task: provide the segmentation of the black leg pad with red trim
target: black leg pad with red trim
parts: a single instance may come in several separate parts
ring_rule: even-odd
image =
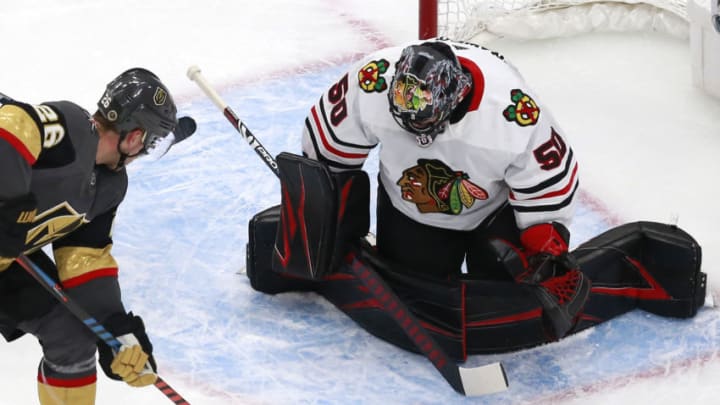
[[[255,290],[269,294],[273,294],[290,291],[310,291],[314,289],[316,283],[296,277],[286,273],[277,273],[271,269],[272,258],[282,206],[278,205],[269,208],[256,214],[249,222],[248,228],[249,236],[246,248],[246,273],[251,285]]]
[[[618,226],[578,246],[573,252],[583,272],[589,276],[593,283],[591,296],[584,312],[600,322],[636,307],[659,315],[682,318],[693,317],[704,303],[706,291],[706,275],[701,270],[701,247],[689,234],[676,226],[652,222],[641,221]]]
[[[450,357],[457,360],[466,359],[464,336],[464,286],[460,283],[427,278],[409,273],[379,257],[371,246],[363,242],[362,247],[355,248],[358,253],[356,265],[369,267],[380,276],[420,322],[425,329],[445,352]],[[327,276],[318,292],[371,334],[409,351],[418,352],[416,344],[411,341],[398,323],[397,318],[383,306],[346,265],[342,265],[338,273]]]
[[[364,171],[351,171],[332,174],[325,163],[284,152],[277,156],[282,195],[280,224],[272,257],[272,267],[274,271],[310,280],[318,280],[331,273],[338,268],[351,243],[367,235],[370,221],[369,208],[369,178]]]

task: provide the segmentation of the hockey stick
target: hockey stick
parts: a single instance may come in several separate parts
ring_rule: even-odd
[[[501,362],[473,368],[466,368],[460,367],[452,361],[401,300],[375,271],[358,260],[354,252],[350,252],[346,258],[347,268],[363,283],[368,290],[382,306],[384,311],[401,327],[408,337],[429,360],[452,387],[458,392],[467,396],[473,396],[489,394],[503,391],[508,388],[507,378]],[[188,77],[197,84],[222,112],[225,116],[264,160],[279,178],[279,172],[277,164],[272,156],[261,145],[232,110],[205,80],[197,66],[191,66],[187,72]],[[257,151],[259,146],[263,151]]]
[[[276,176],[279,176],[279,170],[274,158],[270,154],[239,118],[232,109],[228,106],[208,83],[201,74],[201,69],[197,66],[193,65],[187,71],[188,78],[196,83],[222,112],[227,119],[235,128],[245,140],[263,160],[268,167],[274,172]]]
[[[61,286],[50,277],[38,266],[27,257],[22,255],[17,258],[18,263],[65,307],[88,327],[95,335],[101,339],[112,349],[116,352],[120,350],[122,343],[102,326],[96,319],[91,316],[69,296],[64,293]],[[190,405],[185,399],[170,386],[158,375],[154,386],[158,388],[165,396],[177,405]]]

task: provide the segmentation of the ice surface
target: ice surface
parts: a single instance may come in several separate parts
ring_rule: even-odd
[[[511,384],[509,392],[471,399],[460,398],[423,357],[402,351],[369,335],[317,295],[296,293],[268,296],[254,292],[243,274],[248,221],[255,212],[279,203],[277,180],[211,102],[184,75],[188,66],[195,63],[271,153],[299,152],[299,136],[306,110],[355,55],[416,37],[416,2],[310,0],[302,2],[267,0],[260,3],[180,0],[172,2],[71,0],[60,4],[49,0],[36,0],[3,5],[0,22],[4,53],[0,92],[33,102],[62,98],[73,99],[90,109],[107,81],[124,68],[141,64],[154,70],[177,92],[181,113],[195,116],[199,131],[157,162],[139,161],[130,166],[131,187],[116,224],[114,252],[121,266],[120,278],[126,306],[144,317],[155,346],[161,375],[193,404],[311,403],[316,404],[427,404],[450,403],[505,404],[712,404],[720,393],[718,351],[720,326],[717,309],[704,309],[691,321],[670,320],[637,311],[557,343],[512,354],[470,357],[466,367],[502,360]],[[561,122],[581,162],[581,203],[573,229],[573,246],[624,220],[677,220],[702,243],[711,288],[715,289],[720,261],[718,190],[720,139],[717,122],[720,104],[691,87],[687,44],[651,34],[596,35],[564,40],[496,44],[525,74]],[[27,336],[14,344],[0,344],[0,404],[36,404],[34,385],[39,346]],[[161,404],[170,402],[152,387],[137,390],[99,376],[98,404]],[[373,154],[367,166],[374,180],[376,158]]]

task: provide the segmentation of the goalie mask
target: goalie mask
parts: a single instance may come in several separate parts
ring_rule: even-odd
[[[412,45],[403,50],[396,64],[396,70],[392,80],[388,95],[391,113],[399,125],[406,130],[416,135],[418,143],[422,146],[428,146],[437,135],[443,132],[447,126],[450,115],[471,88],[470,79],[463,73],[459,62],[449,45],[441,42],[426,42],[419,45]]]
[[[155,74],[145,69],[139,68],[134,68],[124,72],[108,84],[102,98],[97,102],[98,110],[120,135],[121,142],[129,132],[138,128],[144,130],[142,154],[162,155],[173,142],[168,136],[174,130],[177,123],[176,106],[166,87]]]

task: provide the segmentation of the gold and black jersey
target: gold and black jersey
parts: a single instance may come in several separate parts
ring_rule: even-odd
[[[98,135],[87,111],[67,100],[33,105],[15,101],[0,105],[0,201],[32,193],[38,201],[37,212],[31,229],[27,234],[25,252],[30,253],[52,243],[61,281],[79,278],[86,279],[94,271],[117,272],[117,267],[109,252],[112,243],[111,230],[116,208],[123,199],[127,189],[127,175],[124,169],[116,172],[95,164]]]

